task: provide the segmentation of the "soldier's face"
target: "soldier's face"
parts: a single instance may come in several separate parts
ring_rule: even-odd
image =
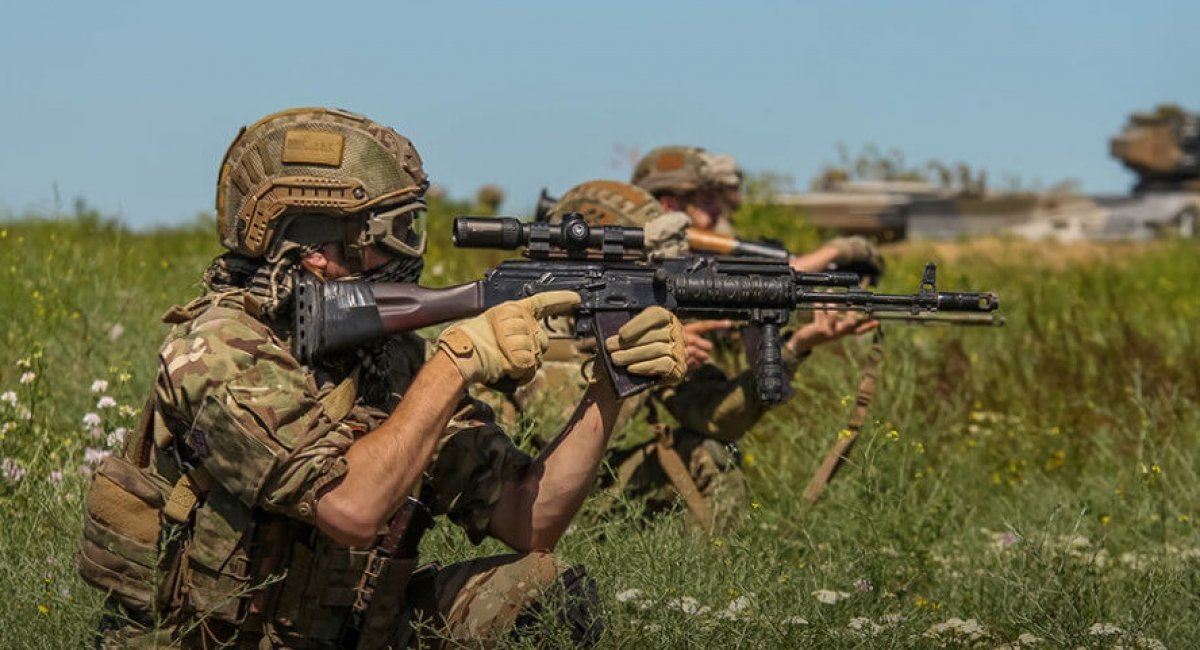
[[[325,243],[321,248],[306,256],[303,261],[303,265],[311,272],[327,280],[334,280],[350,276],[352,272],[347,263],[340,243]],[[371,270],[382,266],[391,260],[390,256],[374,246],[369,246],[364,250],[363,257],[364,271]]]
[[[691,193],[684,202],[684,210],[692,219],[693,226],[702,229],[710,230],[716,228],[719,223],[724,220],[729,220],[740,201],[740,195],[736,190],[716,189],[706,189]]]

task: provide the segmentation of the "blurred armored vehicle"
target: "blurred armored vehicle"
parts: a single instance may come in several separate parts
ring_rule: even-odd
[[[943,173],[941,186],[925,181],[854,181],[828,173],[817,183],[818,191],[779,195],[773,202],[797,208],[813,225],[842,232],[869,235],[884,241],[900,239],[951,239],[990,235],[1009,235],[1035,240],[1140,240],[1165,235],[1195,237],[1200,205],[1200,115],[1188,113],[1173,105],[1161,105],[1151,113],[1133,113],[1122,131],[1110,141],[1110,153],[1138,176],[1130,195],[1082,195],[1069,187],[1048,191],[987,191],[985,175],[965,173],[963,182],[951,183],[949,174]]]

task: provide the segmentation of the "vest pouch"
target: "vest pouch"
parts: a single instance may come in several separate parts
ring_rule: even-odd
[[[196,510],[191,538],[187,541],[180,584],[185,608],[197,616],[235,625],[243,621],[247,611],[246,605],[260,586],[253,585],[248,556],[243,541],[252,524],[250,511],[222,490],[215,488],[207,496],[206,502]]]
[[[155,610],[156,588],[163,572],[173,569],[175,557],[161,557],[159,552],[160,512],[171,486],[160,478],[142,470],[120,455],[110,455],[101,462],[95,471],[86,502],[83,538],[77,560],[77,568],[82,578],[93,587],[109,592],[118,603],[135,612],[151,616]]]
[[[356,650],[373,650],[395,646],[400,632],[407,632],[409,617],[405,615],[408,611],[405,593],[417,562],[417,558],[382,558],[374,555],[369,563],[368,571],[373,574],[374,582],[370,600],[364,614]]]

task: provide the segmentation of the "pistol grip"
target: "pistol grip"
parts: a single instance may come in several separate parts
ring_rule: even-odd
[[[622,367],[614,365],[606,345],[606,339],[610,336],[615,335],[623,324],[632,318],[633,314],[628,312],[612,311],[602,311],[596,313],[593,318],[598,350],[618,398],[625,398],[639,393],[656,385],[657,379],[652,377],[632,374]]]

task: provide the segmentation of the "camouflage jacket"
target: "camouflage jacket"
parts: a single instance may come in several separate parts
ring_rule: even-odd
[[[320,493],[348,471],[344,453],[351,443],[383,420],[424,361],[425,344],[417,335],[401,335],[386,343],[375,362],[386,369],[387,391],[359,390],[351,408],[331,410],[327,396],[360,366],[351,359],[315,369],[300,365],[290,351],[288,328],[257,319],[252,298],[237,293],[205,297],[164,317],[173,326],[160,352],[160,368],[148,423],[107,472],[114,484],[133,488],[140,496],[156,490],[167,514],[159,530],[142,522],[139,536],[117,530],[110,503],[129,497],[96,495],[100,488],[92,487],[80,569],[89,581],[106,588],[100,568],[144,579],[146,589],[112,589],[121,615],[137,623],[124,628],[113,642],[131,646],[223,641],[236,636],[238,646],[313,648],[335,647],[348,619],[368,553],[337,544],[314,526],[315,505]],[[492,421],[488,407],[465,398],[420,486],[420,498],[436,514],[446,514],[477,544],[485,535],[503,481],[519,478],[531,462]],[[142,546],[124,548],[113,539],[140,538]],[[171,504],[178,500],[188,508],[171,517]],[[194,496],[180,498],[180,484],[188,484]],[[123,566],[113,557],[132,556]],[[119,576],[111,580],[132,584]]]

